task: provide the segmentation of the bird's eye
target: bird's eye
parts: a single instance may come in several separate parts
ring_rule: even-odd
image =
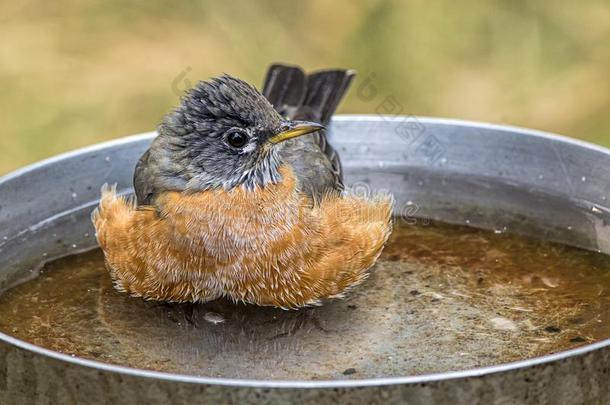
[[[245,146],[247,144],[248,140],[248,136],[245,134],[241,132],[237,131],[233,131],[228,134],[226,139],[228,144],[233,147],[237,148],[241,148]]]

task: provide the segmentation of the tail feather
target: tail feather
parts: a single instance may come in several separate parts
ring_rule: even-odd
[[[294,116],[297,110],[302,104],[306,95],[307,83],[307,79],[305,73],[300,67],[277,64],[273,64],[268,70],[263,89],[263,94],[280,114],[290,117]]]
[[[355,71],[342,69],[320,70],[307,75],[300,67],[280,64],[274,64],[269,68],[263,87],[263,94],[270,101],[277,111],[291,119],[306,119],[315,121],[325,125],[329,123],[332,116],[348,89],[355,75]]]
[[[335,69],[336,70],[323,70],[312,73],[307,76],[307,90],[305,98],[296,116],[297,119],[308,119],[317,121],[324,125],[328,125],[331,118],[350,85],[355,75],[355,71]]]

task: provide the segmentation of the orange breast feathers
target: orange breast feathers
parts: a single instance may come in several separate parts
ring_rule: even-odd
[[[288,308],[319,304],[321,299],[341,296],[347,290],[363,281],[378,257],[391,231],[392,198],[382,194],[368,199],[349,196],[329,196],[314,204],[305,196],[297,191],[295,175],[287,165],[281,169],[282,181],[252,191],[241,187],[230,190],[216,190],[196,193],[166,192],[157,198],[158,209],[150,207],[137,207],[108,187],[103,190],[99,208],[92,214],[98,241],[105,254],[106,262],[117,289],[147,299],[175,302],[207,301],[225,296],[237,301]]]

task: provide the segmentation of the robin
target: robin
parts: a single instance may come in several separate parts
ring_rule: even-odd
[[[386,195],[355,196],[343,191],[340,157],[327,141],[325,127],[355,75],[350,70],[326,70],[306,75],[301,68],[277,64],[269,68],[262,94],[244,81],[225,75],[198,84],[184,95],[179,106],[167,115],[158,128],[158,135],[137,163],[134,176],[136,200],[118,197],[113,187],[103,187],[99,206],[92,215],[97,237],[116,289],[146,299],[170,302],[202,302],[224,297],[237,301],[288,309],[320,304],[323,299],[338,297],[363,281],[379,256],[391,232],[392,198]]]

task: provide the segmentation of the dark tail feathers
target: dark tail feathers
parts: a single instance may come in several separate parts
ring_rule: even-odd
[[[274,64],[269,68],[263,88],[263,93],[276,109],[281,114],[291,119],[298,119],[315,121],[327,126],[332,116],[349,87],[355,75],[355,71],[338,69],[316,71],[307,75],[300,67],[280,64]]]

